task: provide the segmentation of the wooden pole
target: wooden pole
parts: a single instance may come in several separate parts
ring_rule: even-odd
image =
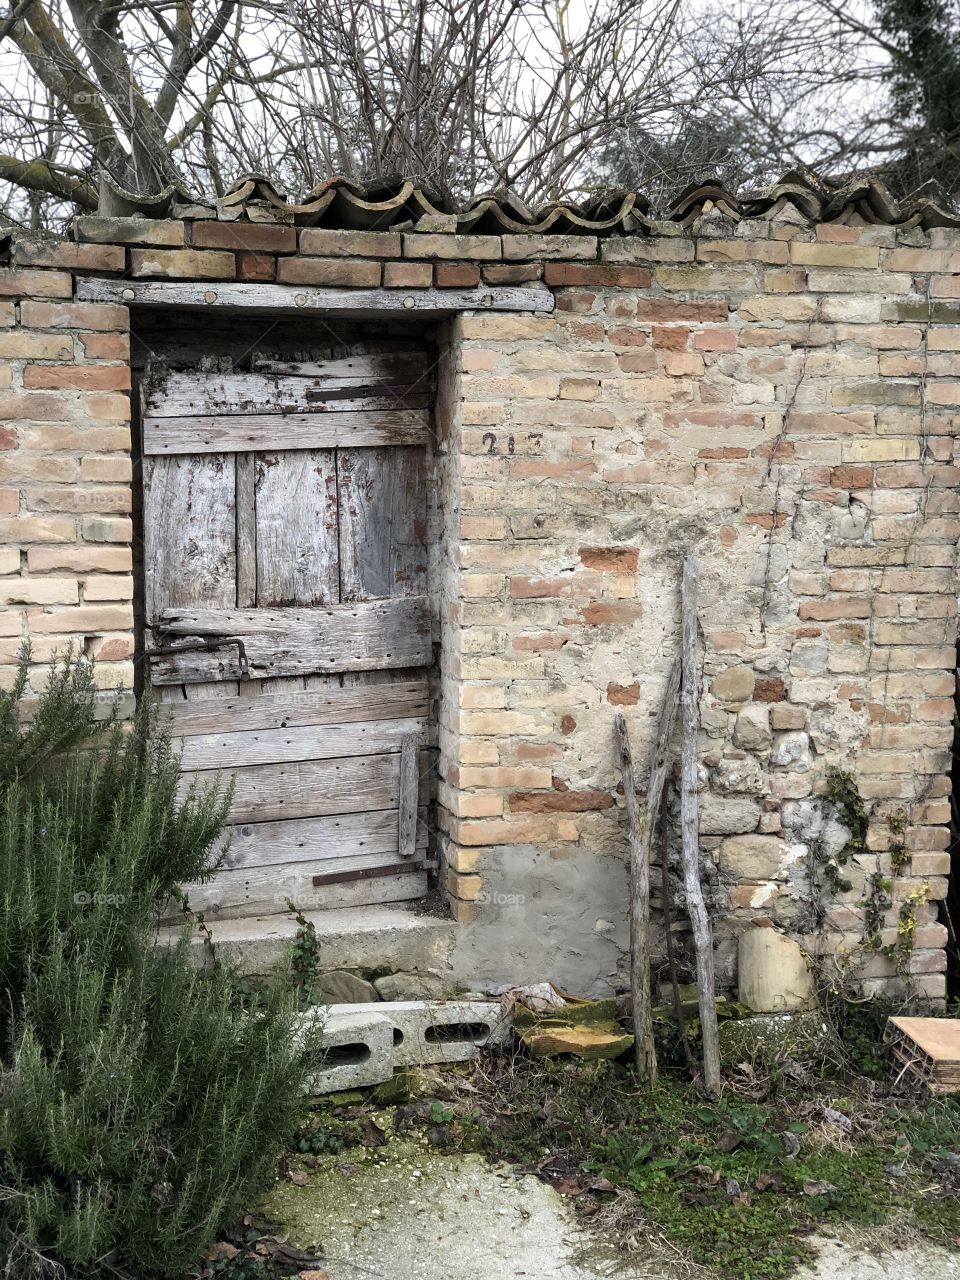
[[[638,1080],[641,1084],[653,1086],[657,1079],[657,1064],[653,1031],[650,974],[649,920],[651,851],[665,783],[670,738],[677,711],[681,678],[681,664],[678,658],[671,667],[660,711],[649,775],[645,808],[641,815],[638,805],[636,783],[627,728],[622,712],[616,712],[615,723],[627,813],[630,862],[631,988],[635,1037],[635,1057]]]
[[[697,564],[692,554],[684,560],[681,593],[682,629],[682,698],[681,817],[684,885],[694,944],[702,1031],[704,1088],[709,1095],[716,1095],[720,1084],[719,1050],[716,1013],[712,931],[700,880],[698,774],[699,682],[697,623]]]

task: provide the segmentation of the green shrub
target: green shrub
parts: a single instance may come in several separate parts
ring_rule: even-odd
[[[73,1276],[178,1275],[210,1244],[220,1226],[239,1217],[272,1175],[277,1152],[303,1119],[303,1083],[316,1053],[312,1039],[298,1037],[294,996],[282,984],[244,993],[230,971],[194,967],[186,935],[173,950],[154,946],[157,906],[181,881],[207,878],[214,867],[230,796],[220,787],[193,788],[178,800],[178,756],[143,706],[132,723],[98,723],[91,665],[69,656],[56,666],[51,682],[25,725],[26,654],[15,689],[0,696],[0,1252],[7,1277]]]

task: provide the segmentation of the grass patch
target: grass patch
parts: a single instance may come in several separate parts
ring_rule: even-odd
[[[466,1111],[452,1103],[460,1119],[458,1144],[538,1171],[592,1216],[615,1196],[632,1198],[638,1219],[679,1249],[691,1262],[707,1265],[739,1280],[782,1277],[810,1252],[805,1239],[814,1230],[846,1224],[872,1229],[894,1221],[949,1247],[956,1247],[960,1223],[960,1103],[952,1099],[913,1101],[880,1096],[876,1087],[863,1080],[793,1082],[742,1078],[716,1103],[705,1103],[688,1083],[666,1078],[656,1090],[637,1090],[630,1070],[616,1063],[535,1062],[519,1055],[481,1063],[471,1084],[481,1086]]]

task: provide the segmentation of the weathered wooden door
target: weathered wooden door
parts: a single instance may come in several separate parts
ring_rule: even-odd
[[[149,372],[141,395],[144,504],[144,600],[147,675],[170,709],[172,734],[182,740],[185,782],[221,771],[236,777],[226,866],[209,885],[190,889],[190,904],[231,914],[265,914],[284,910],[288,899],[305,908],[405,899],[425,893],[430,767],[429,668],[433,658],[427,582],[427,481],[430,441],[429,383],[426,352],[366,353],[312,364],[257,361],[253,372]]]

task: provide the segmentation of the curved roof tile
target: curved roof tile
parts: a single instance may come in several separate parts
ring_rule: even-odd
[[[870,224],[923,228],[960,226],[960,216],[934,184],[928,184],[899,202],[879,179],[870,175],[833,186],[802,170],[793,170],[768,186],[738,194],[712,178],[690,185],[663,211],[651,212],[649,201],[638,192],[612,188],[581,201],[563,200],[532,209],[510,191],[496,191],[474,197],[461,210],[451,208],[440,196],[409,178],[360,185],[339,175],[327,179],[300,199],[289,199],[266,174],[243,174],[215,203],[195,196],[175,185],[151,196],[122,190],[106,178],[101,183],[100,212],[108,216],[178,217],[281,222],[346,230],[379,230],[413,228],[484,234],[518,233],[599,235],[651,231],[655,218],[686,224],[708,212],[732,220],[776,217],[790,207],[811,223],[861,221]]]

